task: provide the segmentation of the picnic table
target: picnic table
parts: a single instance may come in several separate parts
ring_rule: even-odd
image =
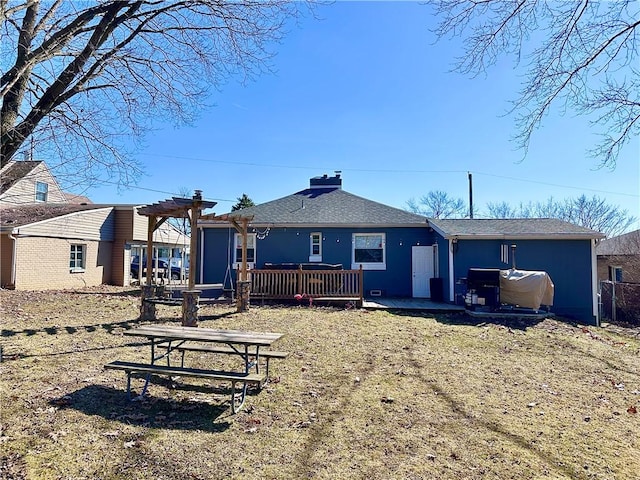
[[[145,394],[152,374],[197,377],[231,382],[231,412],[236,413],[244,405],[248,384],[255,384],[261,390],[269,379],[269,360],[273,358],[286,358],[288,353],[265,350],[284,336],[279,333],[215,329],[194,327],[157,325],[147,325],[124,331],[125,335],[143,337],[149,340],[150,356],[148,363],[136,363],[118,360],[105,365],[105,368],[125,371],[127,375],[127,396],[131,398],[131,373],[146,373],[145,383],[140,396]],[[239,356],[242,360],[237,370],[217,370],[185,367],[185,356],[186,352],[196,352]],[[171,352],[180,352],[180,365],[171,365]],[[238,397],[236,394],[236,383],[243,384]],[[166,365],[162,365],[157,362],[166,358]]]

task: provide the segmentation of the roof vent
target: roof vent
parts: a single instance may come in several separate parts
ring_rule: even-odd
[[[310,189],[321,188],[336,188],[341,189],[342,185],[341,172],[335,172],[335,176],[330,177],[326,174],[320,177],[314,177],[310,179]]]

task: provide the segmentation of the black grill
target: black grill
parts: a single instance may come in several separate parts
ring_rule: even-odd
[[[500,269],[490,269],[472,268],[468,270],[467,281],[467,291],[465,303],[473,309],[484,307],[487,309],[493,309],[500,306]]]

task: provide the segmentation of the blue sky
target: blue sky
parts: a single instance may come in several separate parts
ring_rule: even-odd
[[[571,113],[551,112],[533,138],[526,158],[513,141],[515,116],[507,114],[511,101],[516,99],[524,71],[505,59],[482,76],[473,79],[451,71],[455,58],[463,52],[459,40],[436,42],[431,30],[437,25],[428,6],[407,2],[339,2],[318,8],[320,19],[304,18],[276,48],[275,74],[262,76],[244,85],[232,80],[208,100],[214,106],[202,113],[192,126],[177,129],[158,122],[156,130],[148,135],[138,157],[149,174],[134,188],[121,192],[109,184],[86,192],[97,203],[151,203],[199,188],[206,199],[217,201],[215,213],[226,213],[244,192],[258,204],[307,188],[310,177],[341,170],[345,191],[399,208],[406,208],[407,199],[420,197],[431,190],[444,190],[453,196],[468,199],[468,172],[473,173],[474,211],[480,217],[489,202],[524,203],[596,194],[640,219],[640,140],[636,138],[619,156],[616,170],[598,169],[598,162],[585,153],[598,142],[598,130],[591,128],[587,119]]]

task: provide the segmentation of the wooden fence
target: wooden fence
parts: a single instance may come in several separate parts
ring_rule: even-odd
[[[260,269],[249,271],[250,291],[250,296],[257,298],[280,300],[292,300],[297,295],[302,295],[306,297],[321,300],[341,299],[358,301],[361,306],[363,299],[363,270],[305,270],[299,268],[295,270]]]

